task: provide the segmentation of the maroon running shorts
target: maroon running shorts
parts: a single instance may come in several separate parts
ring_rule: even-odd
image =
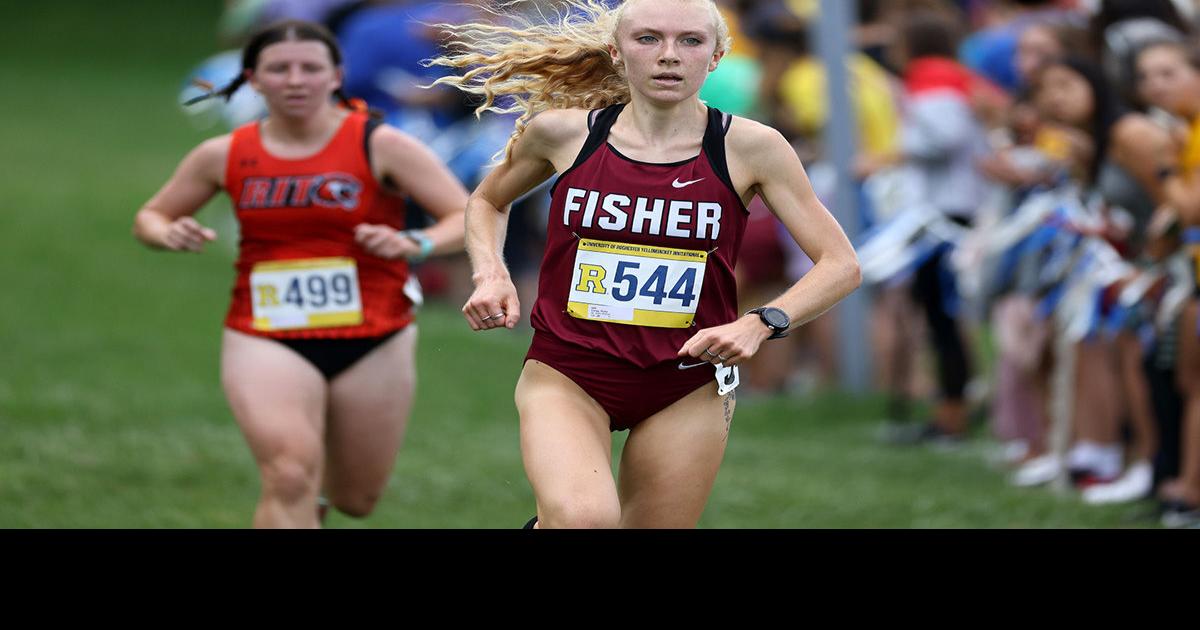
[[[531,346],[525,358],[540,361],[564,375],[578,385],[609,414],[611,431],[627,430],[703,386],[716,387],[714,366],[710,364],[698,365],[702,361],[691,357],[669,360],[647,368],[642,368],[624,359],[566,342],[541,332],[535,332]]]

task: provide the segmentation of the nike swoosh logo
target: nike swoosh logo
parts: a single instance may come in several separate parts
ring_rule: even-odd
[[[698,182],[703,181],[704,178],[702,178],[685,182],[680,182],[677,178],[672,182],[672,186],[677,189],[682,188]]]
[[[702,362],[690,365],[684,365],[682,362],[677,366],[679,370],[684,370],[706,365],[712,365],[708,362]]]

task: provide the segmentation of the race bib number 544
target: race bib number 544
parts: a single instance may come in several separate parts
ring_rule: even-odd
[[[585,239],[581,239],[576,256],[568,301],[567,313],[577,318],[632,325],[673,328],[684,328],[692,326],[702,290],[707,252]]]
[[[264,262],[255,265],[249,277],[253,315],[253,328],[264,331],[351,326],[361,324],[363,317],[355,259],[338,257]]]

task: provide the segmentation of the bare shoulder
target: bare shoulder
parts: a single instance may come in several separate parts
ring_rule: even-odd
[[[552,109],[541,112],[531,119],[514,148],[513,157],[519,159],[547,160],[560,172],[571,164],[585,142],[589,132],[587,122],[589,110],[571,108],[573,109]]]
[[[566,143],[580,136],[586,136],[588,132],[587,118],[590,112],[584,109],[573,108],[569,109],[552,109],[541,112],[532,118],[525,132],[539,141],[552,145]]]
[[[224,134],[206,140],[193,149],[192,154],[198,158],[206,162],[211,161],[220,161],[222,164],[228,156],[232,142],[232,134]]]
[[[1111,132],[1113,141],[1119,145],[1129,147],[1144,145],[1149,141],[1153,141],[1167,137],[1167,132],[1145,115],[1137,113],[1130,113],[1121,117],[1114,125]]]
[[[200,174],[206,179],[219,183],[223,182],[226,166],[232,143],[232,134],[225,134],[204,141],[193,149],[184,160],[184,164]]]
[[[428,151],[426,145],[412,135],[386,124],[382,124],[372,133],[369,141],[372,155],[385,155],[391,157],[401,157],[415,155]]]
[[[795,176],[790,167],[802,168],[791,145],[779,131],[767,125],[748,119],[734,116],[726,136],[727,162],[735,189],[744,195],[749,191],[766,182]]]
[[[779,157],[780,152],[792,153],[791,146],[781,133],[772,127],[750,119],[734,116],[726,137],[726,145],[732,157],[744,163],[768,162]]]

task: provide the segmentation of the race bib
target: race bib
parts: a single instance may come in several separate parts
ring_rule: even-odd
[[[360,325],[363,319],[355,259],[338,257],[265,262],[254,265],[250,277],[250,287],[253,315],[253,329],[265,331],[322,328]]]
[[[703,283],[707,253],[702,251],[581,239],[576,256],[567,307],[567,313],[576,318],[632,325],[673,328],[686,328],[693,324]]]

